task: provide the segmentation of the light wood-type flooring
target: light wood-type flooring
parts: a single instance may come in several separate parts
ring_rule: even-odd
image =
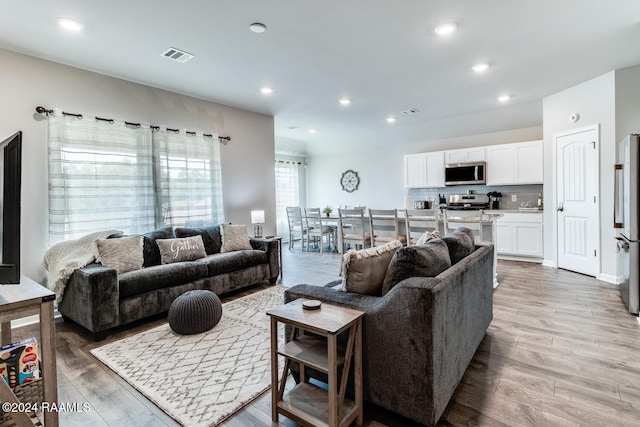
[[[640,426],[640,325],[635,317],[626,312],[616,286],[574,273],[522,262],[498,261],[498,273],[501,284],[494,292],[494,320],[438,425],[527,426]],[[85,413],[60,413],[60,426],[173,426],[177,424],[143,396],[94,358],[88,351],[93,348],[166,322],[166,317],[160,317],[118,330],[104,341],[95,343],[76,325],[57,320],[57,354],[59,397],[62,402],[88,402],[92,410]],[[291,252],[284,244],[284,276],[281,283],[287,286],[303,283],[321,285],[338,278],[340,256],[334,253],[301,252],[298,242]],[[296,426],[281,416],[279,424],[272,424],[270,414],[270,393],[266,393],[224,422],[224,426]],[[368,405],[365,409],[366,426],[410,426],[409,421]],[[16,337],[38,336],[36,326],[27,326],[13,330]],[[248,292],[226,298],[231,300]]]

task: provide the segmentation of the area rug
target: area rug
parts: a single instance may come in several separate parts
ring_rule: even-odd
[[[210,331],[194,335],[177,335],[166,324],[95,349],[90,352],[175,420],[186,426],[211,426],[216,425],[250,402],[270,387],[270,320],[266,310],[282,305],[285,286],[277,286],[223,304],[223,314],[220,322]]]

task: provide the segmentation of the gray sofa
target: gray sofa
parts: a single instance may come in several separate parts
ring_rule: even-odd
[[[94,263],[77,270],[72,274],[66,286],[64,296],[57,309],[65,319],[77,323],[93,333],[96,340],[103,339],[112,328],[167,311],[175,298],[187,291],[195,289],[210,290],[219,295],[263,282],[275,283],[279,274],[277,242],[250,239],[252,249],[221,253],[222,240],[219,226],[202,228],[165,228],[144,234],[143,247],[144,268],[117,275],[115,269]],[[187,237],[201,234],[207,256],[199,260],[162,264],[156,240],[177,237]]]
[[[409,277],[399,282],[381,297],[339,291],[329,286],[297,285],[285,291],[285,303],[300,298],[315,299],[360,310],[366,313],[363,322],[363,373],[365,401],[389,410],[424,425],[433,425],[437,423],[483,338],[492,319],[493,289],[493,244],[470,245],[472,252],[461,259],[454,246],[455,240],[445,238],[453,265],[435,277]],[[307,368],[310,376],[326,383],[326,376]]]

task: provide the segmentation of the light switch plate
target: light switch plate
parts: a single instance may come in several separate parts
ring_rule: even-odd
[[[517,195],[515,194],[514,193],[511,197],[511,201],[513,202],[517,202]]]

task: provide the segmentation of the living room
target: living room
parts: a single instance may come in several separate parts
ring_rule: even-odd
[[[429,116],[404,126],[399,115],[395,130],[388,122],[357,137],[338,137],[319,126],[316,134],[308,134],[307,129],[287,129],[297,124],[295,115],[284,120],[286,108],[277,102],[261,101],[269,113],[248,110],[242,100],[222,102],[230,97],[204,86],[200,96],[181,89],[178,83],[159,89],[143,78],[126,79],[123,75],[103,71],[100,64],[82,69],[45,52],[37,53],[13,43],[3,34],[0,38],[1,86],[5,101],[1,107],[0,135],[7,136],[21,129],[24,134],[22,216],[22,273],[40,284],[46,282],[46,272],[40,263],[49,246],[49,227],[47,119],[34,111],[35,107],[60,108],[65,111],[216,133],[232,139],[220,146],[225,222],[250,225],[250,212],[256,208],[265,210],[264,235],[276,234],[276,187],[273,166],[278,157],[302,158],[306,164],[305,206],[365,205],[372,207],[404,207],[406,192],[403,182],[403,156],[407,154],[537,140],[544,141],[544,228],[544,266],[554,271],[558,264],[556,216],[554,206],[556,198],[555,137],[561,133],[597,124],[599,139],[599,237],[596,279],[608,284],[616,284],[623,278],[616,248],[613,205],[615,201],[613,191],[616,144],[628,134],[638,132],[637,121],[640,116],[640,60],[632,44],[626,45],[629,59],[599,64],[590,75],[577,78],[565,76],[566,85],[546,91],[543,97],[521,103],[516,96],[508,108],[492,104],[481,110]],[[349,169],[358,171],[362,184],[355,193],[341,191],[339,180],[341,173]],[[170,81],[188,80],[170,63],[158,63],[155,70]],[[75,42],[70,35],[58,36],[51,49]],[[60,13],[72,14],[73,9],[50,14],[37,13],[37,22]],[[620,9],[637,12],[637,4],[626,2]],[[326,67],[325,73],[339,75],[338,68]],[[587,40],[585,49],[600,47],[592,40]],[[310,262],[296,257],[284,262]],[[127,61],[125,58],[109,58],[106,62]],[[267,37],[273,28],[265,19]],[[622,28],[629,33],[638,30],[635,26]],[[572,122],[568,118],[579,112],[579,120]],[[394,106],[396,112],[414,105]],[[593,7],[605,7],[603,2],[594,1]],[[174,41],[162,40],[162,49]],[[361,101],[354,96],[352,107]],[[496,121],[502,121],[501,126],[491,126]],[[354,125],[343,125],[351,132]],[[507,278],[510,270],[501,270]],[[465,16],[459,9],[455,16]],[[45,47],[50,40],[40,40]],[[255,82],[257,96],[260,83]],[[305,15],[297,6],[294,11]],[[131,43],[121,42],[129,49]],[[374,139],[372,133],[381,134]]]

